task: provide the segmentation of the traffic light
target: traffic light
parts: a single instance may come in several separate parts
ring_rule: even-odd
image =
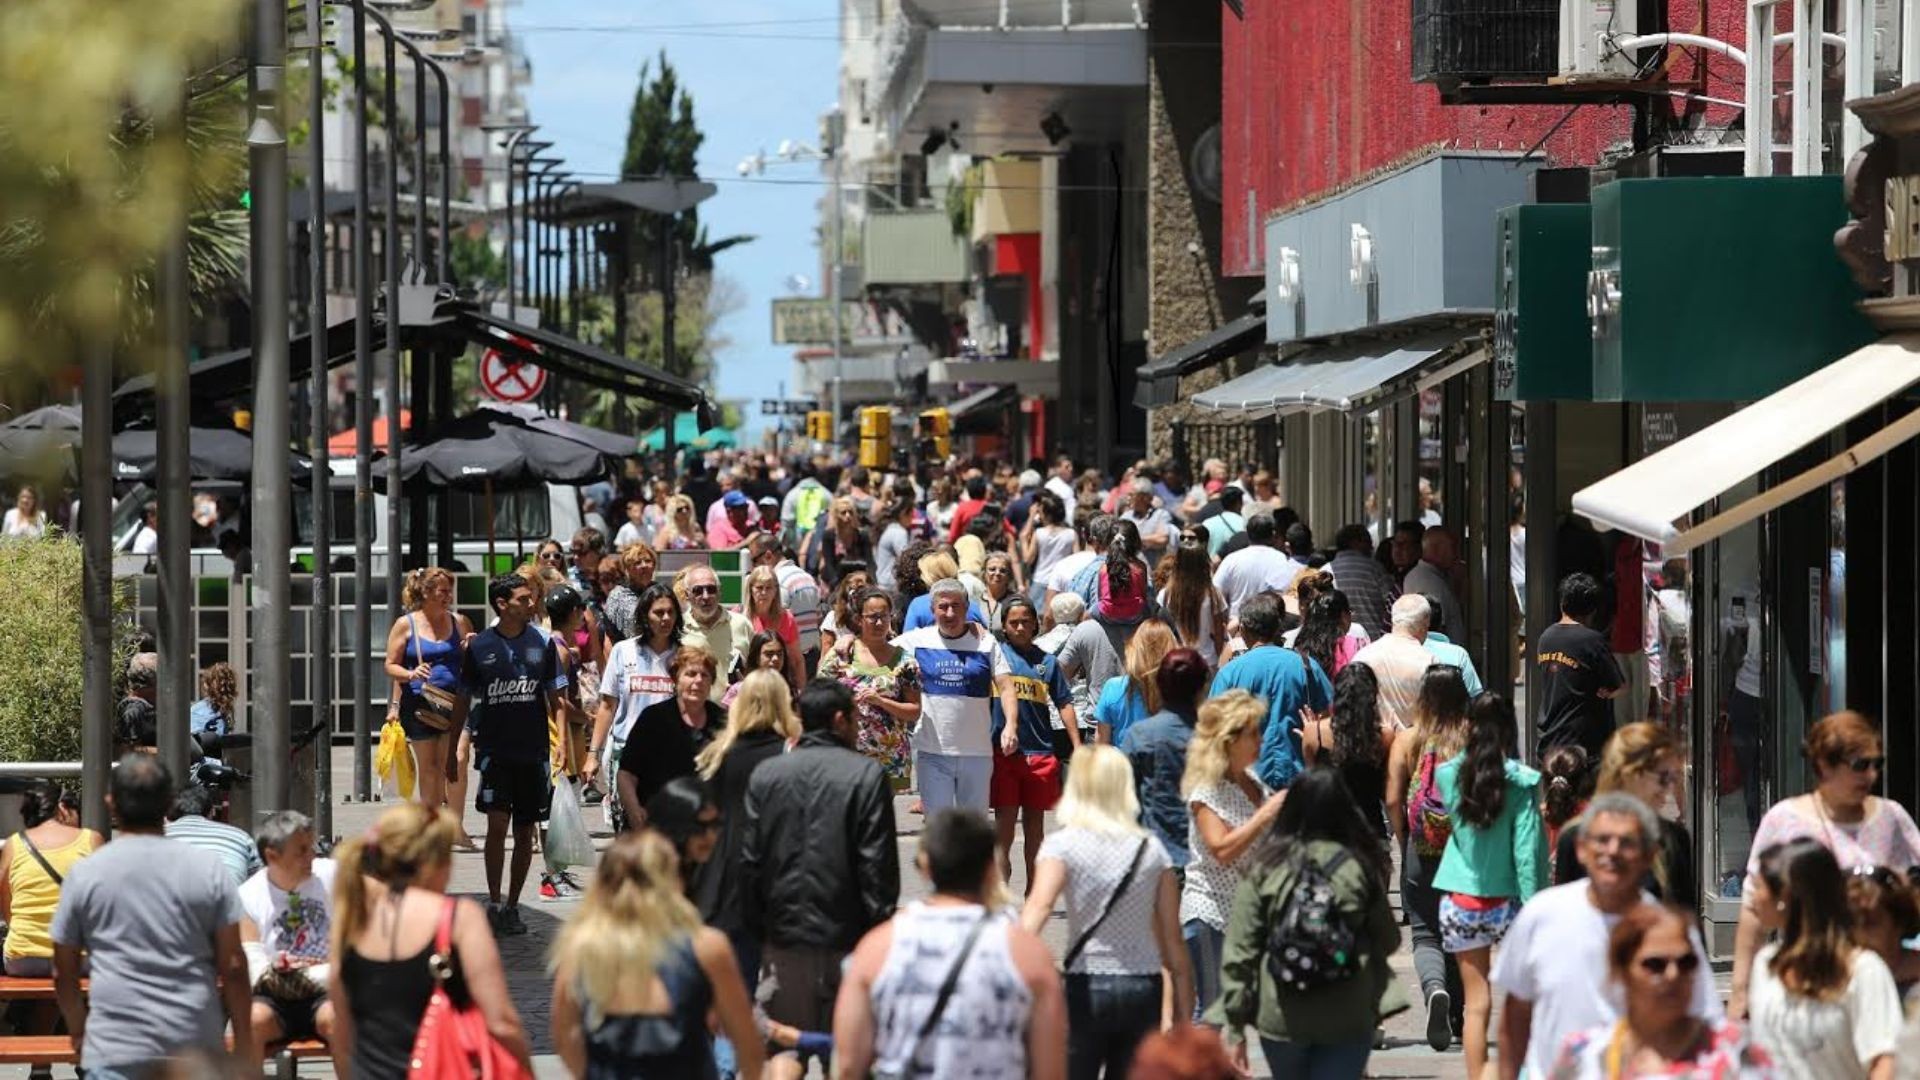
[[[833,413],[826,411],[813,411],[806,414],[806,434],[809,439],[824,442],[830,442],[834,440],[833,423]]]
[[[891,462],[892,409],[885,406],[870,406],[859,409],[859,461],[862,466],[871,469],[887,469]]]
[[[941,406],[923,411],[919,414],[917,435],[923,447],[923,456],[928,454],[939,459],[945,459],[951,454],[951,418],[948,410]]]

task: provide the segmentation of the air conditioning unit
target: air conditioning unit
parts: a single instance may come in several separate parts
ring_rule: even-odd
[[[1412,74],[1415,81],[1447,85],[1468,82],[1545,80],[1555,74],[1560,0],[1412,0]]]
[[[1639,0],[1562,0],[1560,9],[1559,74],[1565,77],[1596,78],[1632,78],[1636,73],[1635,57],[1616,48],[1613,39],[1637,35]]]

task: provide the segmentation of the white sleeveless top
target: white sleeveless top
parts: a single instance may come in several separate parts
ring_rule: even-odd
[[[872,991],[876,1027],[875,1070],[893,1075],[961,1080],[1017,1080],[1026,1076],[1026,1037],[1033,996],[1013,962],[1008,943],[1010,920],[997,914],[983,929],[966,961],[938,1025],[920,1045],[912,1063],[906,1061],[962,945],[984,909],[977,905],[931,906],[918,902],[903,909],[893,921],[893,941]]]

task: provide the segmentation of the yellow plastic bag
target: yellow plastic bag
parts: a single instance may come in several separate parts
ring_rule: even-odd
[[[383,726],[374,759],[375,771],[400,799],[411,799],[414,789],[414,764],[401,723],[396,719],[388,719]]]

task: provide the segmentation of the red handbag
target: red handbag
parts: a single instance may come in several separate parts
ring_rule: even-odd
[[[433,951],[428,960],[435,987],[422,1018],[412,1052],[408,1077],[417,1080],[532,1080],[523,1063],[493,1037],[480,1010],[471,1002],[463,1008],[456,1005],[446,987],[452,973],[452,927],[457,901],[447,897],[436,933]]]

